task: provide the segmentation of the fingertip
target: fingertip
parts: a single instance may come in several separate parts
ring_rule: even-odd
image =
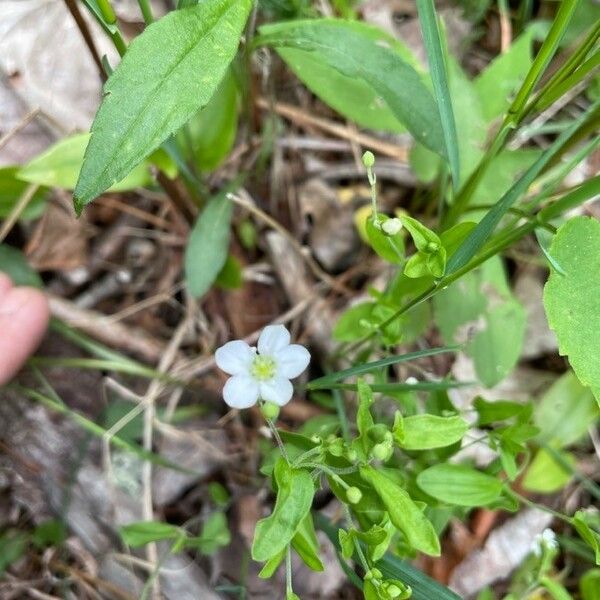
[[[11,278],[4,272],[0,272],[0,297],[7,293],[13,286]]]

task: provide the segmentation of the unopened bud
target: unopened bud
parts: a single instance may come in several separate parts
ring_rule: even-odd
[[[279,415],[280,410],[279,406],[271,402],[266,402],[261,405],[260,409],[263,416],[267,419],[272,420],[276,420]]]
[[[375,158],[374,154],[370,151],[366,151],[363,155],[362,159],[363,163],[366,168],[370,168],[374,166],[375,162]]]
[[[432,253],[437,252],[439,249],[439,245],[437,242],[431,241],[427,244],[426,248],[427,252]]]
[[[362,498],[362,493],[359,488],[355,487],[349,487],[346,491],[346,498],[350,504],[355,504],[359,503]]]

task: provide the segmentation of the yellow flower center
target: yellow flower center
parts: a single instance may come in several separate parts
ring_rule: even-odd
[[[276,370],[276,363],[271,357],[267,356],[257,355],[254,359],[250,371],[253,378],[260,381],[266,381],[271,379],[275,376]]]

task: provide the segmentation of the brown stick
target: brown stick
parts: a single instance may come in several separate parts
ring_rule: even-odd
[[[64,0],[69,11],[75,21],[87,47],[98,69],[99,75],[102,81],[106,81],[107,77],[101,59],[97,50],[92,36],[87,23],[79,10],[76,0]]]

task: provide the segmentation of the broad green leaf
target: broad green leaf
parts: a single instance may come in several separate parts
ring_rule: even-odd
[[[324,566],[319,555],[320,551],[320,547],[315,531],[311,513],[309,512],[300,524],[292,540],[292,546],[307,566],[314,571],[324,571]]]
[[[475,87],[479,95],[484,117],[487,123],[506,112],[510,105],[511,97],[522,83],[532,64],[532,52],[533,30],[529,29],[514,40],[509,49],[501,54],[488,64],[475,80]]]
[[[376,227],[372,218],[368,218],[366,222],[366,232],[369,243],[378,256],[393,264],[401,264],[404,260],[404,241],[402,235],[402,231],[392,236],[385,235],[380,229]],[[378,215],[381,224],[390,218],[385,215]]]
[[[401,427],[394,431],[395,440],[398,446],[406,450],[424,450],[449,446],[461,440],[469,428],[468,422],[458,416],[443,417],[429,414],[424,414],[402,418]]]
[[[478,414],[477,426],[482,426],[487,425],[515,417],[519,420],[522,418],[528,418],[532,412],[532,405],[513,401],[507,401],[501,400],[488,402],[484,398],[479,397],[474,400],[473,405]]]
[[[408,231],[412,238],[416,248],[420,251],[432,251],[430,244],[441,246],[441,241],[438,235],[417,220],[407,215],[401,215],[400,219],[403,225]]]
[[[59,546],[65,541],[68,536],[68,532],[64,523],[58,520],[50,519],[39,524],[32,533],[31,540],[38,548],[44,548],[48,546]]]
[[[25,257],[20,250],[4,244],[0,244],[0,272],[6,273],[17,286],[27,286],[40,288],[43,287],[43,282],[37,273],[28,263]]]
[[[477,375],[486,386],[492,387],[500,381],[512,370],[519,358],[523,342],[526,322],[525,311],[509,289],[501,259],[494,257],[486,262],[479,268],[467,274],[457,281],[441,291],[434,298],[435,317],[443,338],[447,343],[467,341],[465,348],[467,354],[473,358]]]
[[[286,63],[304,84],[323,101],[344,116],[361,126],[376,130],[382,130],[402,134],[406,129],[398,119],[385,101],[369,83],[363,80],[350,77],[333,67],[318,54],[293,47],[278,47],[277,51]],[[353,22],[346,25],[376,42],[385,39],[391,49],[418,71],[418,62],[407,47],[399,41],[377,28],[361,22]]]
[[[262,579],[267,579],[271,578],[286,556],[287,548],[282,549],[282,550],[267,561],[261,570],[258,575]]]
[[[9,215],[28,188],[28,184],[16,177],[21,167],[13,166],[0,168],[0,218],[5,218]],[[43,213],[48,192],[44,187],[35,192],[33,197],[29,202],[27,206],[21,214],[20,219],[24,221],[39,217]]]
[[[590,389],[582,385],[573,372],[569,371],[556,380],[553,384],[545,393],[535,408],[534,415],[534,422],[541,429],[537,437],[538,441],[560,448],[568,446],[576,442],[586,435],[590,425],[600,416],[600,411],[592,393]]]
[[[236,53],[242,31],[252,5],[251,0],[206,0],[196,6],[171,12],[147,28],[131,43],[121,63],[104,86],[105,97],[92,126],[92,134],[74,196],[77,211],[124,177],[211,99]]]
[[[484,506],[493,502],[499,498],[503,489],[503,484],[501,480],[466,466],[453,464],[437,464],[423,471],[417,476],[417,483],[424,492],[442,502],[453,505],[472,507],[473,506]]]
[[[385,475],[369,465],[360,468],[360,474],[363,479],[374,488],[389,514],[390,519],[396,528],[402,532],[411,546],[417,550],[432,556],[440,556],[439,540],[431,523],[411,498],[406,491]]]
[[[546,494],[557,492],[565,486],[572,478],[572,473],[564,469],[552,456],[547,450],[541,447],[537,452],[528,468],[522,481],[522,486],[528,491]],[[559,451],[562,459],[573,467],[575,467],[576,463],[575,457],[569,453]]]
[[[201,297],[208,291],[219,275],[227,260],[230,236],[230,224],[233,211],[233,203],[223,194],[219,194],[210,200],[198,218],[191,233],[186,250],[185,263],[186,282],[190,293],[197,298]]]
[[[600,354],[598,350],[598,340],[600,336],[600,284],[597,275],[600,270],[600,222],[595,219],[581,216],[573,218],[560,227],[550,248],[550,253],[565,272],[565,276],[552,271],[544,290],[544,305],[550,326],[557,335],[561,355],[566,355],[576,375],[583,384],[591,388],[600,404]]]
[[[258,43],[274,47],[278,51],[291,48],[309,53],[348,78],[365,82],[390,109],[398,120],[404,125],[416,139],[440,155],[446,155],[442,128],[434,99],[417,72],[399,53],[390,42],[388,34],[380,33],[376,39],[371,28],[366,29],[360,23],[329,19],[318,20],[296,21],[262,26]]]
[[[118,530],[125,544],[132,547],[137,547],[145,545],[149,543],[167,539],[175,540],[185,535],[179,527],[164,522],[147,521],[133,523],[123,526]]]
[[[205,107],[196,114],[189,122],[185,130],[179,134],[181,141],[181,146],[191,154],[191,158],[200,171],[204,172],[214,170],[228,155],[235,141],[237,130],[239,94],[237,83],[231,69],[226,72],[214,95]]]
[[[228,290],[239,289],[243,284],[243,276],[241,263],[236,257],[229,253],[224,264],[216,278],[214,284],[221,289]]]
[[[290,543],[298,530],[302,522],[310,510],[314,493],[314,484],[308,471],[290,467],[284,459],[280,458],[275,466],[274,475],[278,488],[276,503],[271,515],[257,523],[254,540],[252,547],[252,558],[257,561],[266,561],[276,555]]]
[[[84,153],[90,139],[90,133],[72,135],[58,142],[24,166],[17,175],[21,180],[46,186],[73,190],[75,186],[84,161]],[[145,186],[152,182],[147,163],[142,163],[126,174],[121,180],[111,185],[110,191],[123,191]]]
[[[581,600],[597,600],[600,596],[600,569],[590,569],[582,576],[579,582],[579,587],[581,595]]]

